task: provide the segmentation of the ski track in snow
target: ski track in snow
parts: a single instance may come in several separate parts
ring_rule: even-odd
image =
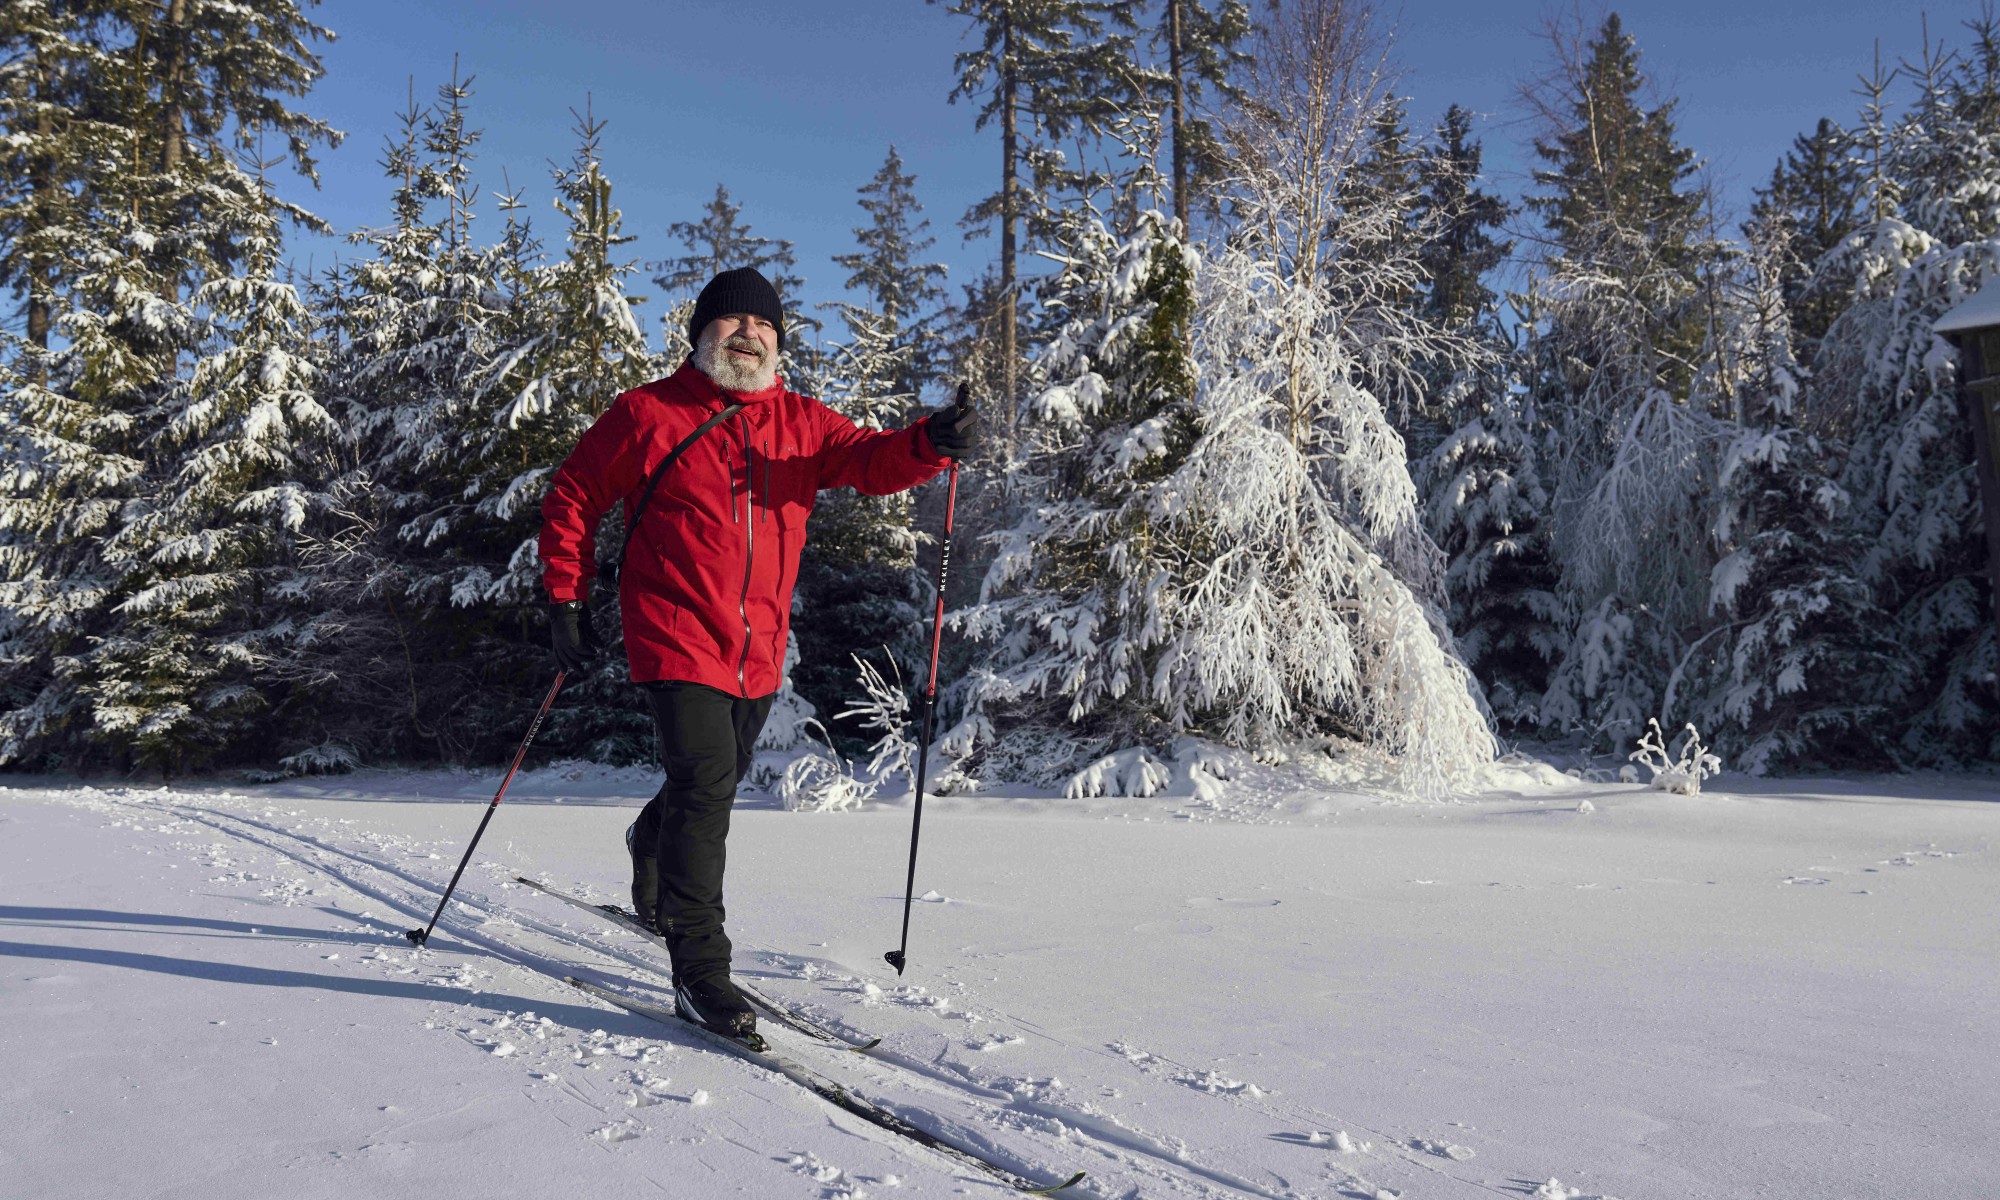
[[[1021,1174],[1056,1177],[1078,1167],[1091,1172],[1078,1193],[1149,1195],[1143,1180],[1176,1193],[1246,1195],[1281,1200],[1321,1195],[1395,1197],[1361,1171],[1367,1160],[1414,1169],[1435,1187],[1424,1195],[1522,1195],[1523,1187],[1500,1188],[1444,1169],[1474,1157],[1473,1149],[1416,1136],[1395,1136],[1320,1109],[1290,1102],[1250,1082],[1120,1042],[1105,1046],[1079,1045],[995,1010],[910,985],[883,985],[821,960],[738,942],[778,978],[813,985],[819,997],[786,1000],[837,1031],[861,1033],[822,1001],[840,995],[864,1012],[898,1010],[966,1027],[954,1043],[981,1061],[974,1066],[906,1054],[893,1033],[872,1055],[892,1065],[878,1066],[857,1055],[840,1055],[841,1065],[867,1079],[854,1093],[935,1133],[970,1143]],[[62,802],[123,817],[115,823],[143,833],[200,834],[211,839],[192,850],[211,883],[259,888],[257,895],[284,905],[305,903],[331,884],[422,926],[456,860],[396,835],[368,832],[352,819],[304,818],[298,829],[277,822],[304,815],[251,801],[250,812],[218,807],[227,795],[196,803],[171,793],[87,791]],[[638,983],[664,994],[672,986],[657,955],[630,949],[637,936],[608,926],[581,931],[533,911],[548,901],[513,883],[494,846],[483,845],[438,925],[433,950],[417,951],[372,911],[361,918],[384,943],[353,955],[359,967],[437,983],[446,1002],[452,990],[477,990],[496,976],[477,961],[440,962],[449,938],[476,948],[501,964],[550,979],[590,972],[613,984]],[[529,1011],[450,1023],[449,1033],[479,1053],[520,1063],[527,1074],[589,1110],[578,1128],[610,1150],[657,1132],[647,1118],[662,1104],[683,1111],[717,1102],[706,1090],[679,1091],[663,1067],[699,1048],[689,1036],[661,1026],[650,1040],[570,1028]],[[1294,1182],[1260,1166],[1268,1185],[1203,1160],[1199,1142],[1144,1127],[1098,1103],[1066,1096],[1057,1078],[992,1074],[992,1066],[1026,1067],[1028,1040],[1019,1029],[1068,1051],[1122,1064],[1133,1088],[1168,1087],[1202,1092],[1242,1116],[1261,1118],[1271,1141],[1326,1148],[1318,1182]],[[808,1149],[784,1157],[822,1196],[855,1198],[874,1193]],[[616,1108],[589,1099],[561,1070],[605,1062],[624,1065]],[[939,1160],[843,1113],[827,1119],[912,1163],[938,1170]],[[730,1059],[738,1086],[757,1087],[767,1072]],[[248,859],[247,846],[304,875],[294,879]],[[1190,900],[1189,907],[1258,907],[1276,900]],[[548,882],[588,897],[589,890],[552,878]],[[501,894],[485,889],[475,875],[492,876]],[[606,1011],[622,1027],[645,1021]],[[799,1105],[825,1110],[821,1101],[800,1094]],[[421,862],[437,877],[409,869]]]

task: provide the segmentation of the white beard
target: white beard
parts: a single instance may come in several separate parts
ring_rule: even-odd
[[[711,323],[702,333],[694,355],[695,365],[725,390],[737,392],[758,392],[772,387],[776,381],[777,353],[757,344],[759,356],[754,364],[740,359],[725,347],[715,325]],[[737,345],[746,345],[750,340],[738,338]]]

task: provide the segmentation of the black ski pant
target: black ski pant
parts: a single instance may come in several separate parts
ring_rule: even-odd
[[[667,781],[642,811],[633,834],[635,904],[643,905],[649,854],[657,877],[656,922],[668,945],[676,981],[687,983],[730,972],[732,947],[724,929],[723,886],[726,842],[736,787],[752,762],[754,745],[769,714],[774,696],[747,699],[695,682],[668,681],[644,684],[657,727]]]

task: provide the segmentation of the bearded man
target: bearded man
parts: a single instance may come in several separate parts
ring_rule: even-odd
[[[642,687],[656,724],[666,780],[625,837],[633,864],[633,907],[668,943],[680,1015],[729,1037],[754,1038],[755,1014],[730,980],[731,945],[724,929],[723,880],[731,807],[781,679],[792,597],[809,515],[819,489],[847,486],[874,496],[915,487],[975,447],[978,418],[964,397],[904,430],[870,431],[783,385],[775,373],[785,330],[779,295],[759,271],[743,268],[719,273],[699,294],[687,331],[695,350],[673,375],[622,394],[586,432],[556,474],[544,503],[539,548],[550,603],[554,654],[564,672],[582,670],[597,651],[584,595],[596,558],[594,530],[611,505],[623,502],[628,537],[617,578],[623,634],[632,680]]]

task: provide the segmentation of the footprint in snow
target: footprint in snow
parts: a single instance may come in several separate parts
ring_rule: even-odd
[[[593,1131],[593,1136],[607,1143],[614,1144],[637,1139],[643,1131],[636,1121],[630,1119],[610,1124]]]
[[[1442,1143],[1414,1137],[1408,1144],[1413,1148],[1423,1152],[1457,1161],[1465,1161],[1475,1157],[1475,1152],[1469,1148],[1449,1143]]]

